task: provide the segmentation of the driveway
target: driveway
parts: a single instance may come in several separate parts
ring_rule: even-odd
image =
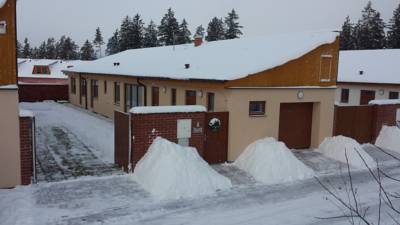
[[[123,173],[113,163],[113,124],[111,120],[99,116],[76,108],[71,105],[52,102],[45,102],[43,103],[21,103],[21,108],[31,110],[35,114],[36,122],[36,158],[37,180],[40,182],[45,181],[49,182],[54,181],[58,181],[85,176],[101,176]]]

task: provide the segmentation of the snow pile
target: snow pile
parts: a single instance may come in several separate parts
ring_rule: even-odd
[[[400,152],[400,130],[398,127],[394,126],[391,127],[387,126],[383,126],[377,139],[375,143],[375,145],[381,148],[395,151]]]
[[[381,100],[373,100],[369,101],[369,105],[387,105],[400,104],[400,99],[383,99]]]
[[[287,182],[309,178],[314,176],[314,171],[309,168],[296,158],[292,152],[288,149],[284,143],[276,141],[274,138],[265,138],[257,141],[249,145],[236,161],[235,160],[234,165],[252,175],[257,180],[266,184],[273,184]]]
[[[200,156],[195,148],[189,147],[183,147],[162,138],[157,138],[153,142],[148,151],[135,167],[134,178],[142,187],[148,191],[155,197],[159,199],[169,199],[194,198],[215,193],[218,190],[230,189],[232,185],[229,179],[219,174],[210,167]]]
[[[347,155],[348,161],[350,166],[356,168],[362,168],[367,169],[362,159],[363,158],[369,167],[372,168],[376,167],[375,161],[364,151],[359,143],[355,140],[347,137],[341,136],[337,136],[335,137],[329,137],[324,140],[319,147],[320,148],[316,150],[321,153],[325,156],[332,159],[345,163],[347,163],[346,157],[346,153]]]
[[[130,111],[130,113],[137,114],[142,114],[161,113],[180,113],[199,112],[206,112],[207,110],[204,106],[198,105],[193,105],[189,106],[151,106],[133,107]]]

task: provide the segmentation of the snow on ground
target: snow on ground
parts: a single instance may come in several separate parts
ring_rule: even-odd
[[[292,152],[288,149],[284,143],[276,141],[274,138],[265,138],[257,141],[249,145],[245,150],[233,164],[234,165],[250,174],[257,180],[266,184],[273,184],[285,182],[289,182],[309,178],[314,176],[314,172],[295,157]]]
[[[40,103],[21,103],[19,108],[33,111],[36,118],[36,125],[39,127],[63,127],[69,130],[73,133],[83,142],[90,147],[97,156],[106,162],[110,163],[114,163],[114,126],[111,120],[109,120],[103,117],[92,114],[77,108],[69,104],[61,104],[53,102],[42,102]]]
[[[371,169],[372,168],[376,167],[376,162],[372,159],[370,155],[364,151],[359,143],[353,139],[347,137],[341,136],[334,137],[329,137],[324,140],[316,151],[320,152],[325,156],[339,161],[347,164],[347,160],[351,167],[362,169],[366,169],[363,159]],[[347,159],[345,158],[347,154]]]
[[[390,150],[400,152],[400,130],[398,127],[394,126],[391,127],[387,126],[383,126],[377,139],[375,143],[375,145],[381,148]]]
[[[349,225],[347,218],[340,218],[329,220],[316,217],[334,217],[342,214],[342,210],[337,209],[332,199],[319,185],[313,178],[297,182],[273,185],[267,185],[250,182],[249,178],[232,166],[220,165],[226,173],[233,182],[233,188],[225,191],[218,192],[214,195],[195,199],[188,199],[157,201],[132,179],[130,175],[95,178],[81,178],[77,180],[43,184],[11,190],[0,190],[0,209],[9,208],[7,213],[0,210],[0,225],[14,224],[33,225],[130,225],[134,224],[149,225],[175,225],[179,224],[192,225],[214,224],[223,225],[239,224],[260,225],[276,224],[295,225],[323,225],[327,224],[338,225]],[[353,173],[353,182],[360,197],[360,207],[369,207],[367,217],[375,222],[378,214],[378,187],[367,171],[361,170]],[[400,164],[377,149],[373,149],[378,159],[384,159],[381,169],[389,175],[400,178]],[[328,182],[340,189],[346,180],[337,170],[336,174],[319,178],[324,182]],[[398,191],[399,184],[384,178],[384,187],[391,193]],[[382,224],[393,224],[388,216],[384,216]],[[400,208],[400,199],[392,199],[395,206]],[[381,215],[386,215],[386,207]],[[318,167],[323,168],[324,161]],[[343,189],[339,193],[346,195]]]
[[[232,185],[229,179],[219,174],[208,165],[201,157],[195,148],[189,147],[183,147],[162,138],[158,137],[153,142],[146,154],[135,167],[134,178],[142,187],[150,192],[154,196],[159,199],[199,198],[197,197],[213,194],[219,190],[225,190],[231,188]]]

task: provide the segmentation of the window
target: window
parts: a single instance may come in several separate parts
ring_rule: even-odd
[[[50,70],[48,66],[34,66],[32,74],[50,74]]]
[[[76,79],[72,77],[70,79],[71,93],[76,94]]]
[[[104,94],[107,94],[107,82],[108,81],[104,80]]]
[[[323,82],[328,82],[331,80],[332,66],[332,62],[333,56],[330,54],[323,54],[322,56],[321,54],[320,69],[320,81]]]
[[[375,100],[375,91],[367,90],[361,90],[360,101],[360,105],[368,105],[370,101]]]
[[[159,88],[157,87],[152,87],[152,106],[158,106],[159,104]]]
[[[342,89],[341,92],[341,103],[348,103],[349,101],[349,89]]]
[[[265,108],[266,102],[264,101],[250,101],[249,106],[249,115],[252,116],[261,116],[265,115]]]
[[[91,86],[92,93],[92,97],[94,98],[98,98],[98,81],[96,80],[91,80],[92,88]]]
[[[171,90],[171,105],[176,105],[176,90],[177,89],[173,88]]]
[[[131,84],[125,84],[125,112],[127,112],[133,107],[140,106],[144,106],[144,88],[145,87]]]
[[[81,96],[86,96],[87,92],[87,89],[86,80],[87,79],[83,78],[81,80]]]
[[[399,99],[399,92],[391,92],[393,91],[389,92],[389,99]]]
[[[197,92],[193,90],[188,90],[186,91],[186,95],[185,104],[188,105],[196,105],[196,94]]]
[[[208,111],[214,111],[215,99],[215,94],[213,93],[209,93],[211,92],[207,93],[207,107]]]
[[[115,105],[119,105],[120,103],[120,82],[114,82],[114,103]]]

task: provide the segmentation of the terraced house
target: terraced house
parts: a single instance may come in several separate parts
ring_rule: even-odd
[[[315,32],[272,35],[265,37],[240,39],[203,43],[200,37],[191,44],[143,49],[129,50],[65,70],[69,78],[69,99],[71,103],[111,118],[115,110],[128,112],[130,108],[137,106],[196,105],[206,106],[209,111],[229,113],[228,160],[235,160],[248,144],[258,139],[268,136],[284,141],[290,148],[305,149],[318,146],[324,138],[332,135],[337,72],[339,55],[337,34],[330,32]]]

